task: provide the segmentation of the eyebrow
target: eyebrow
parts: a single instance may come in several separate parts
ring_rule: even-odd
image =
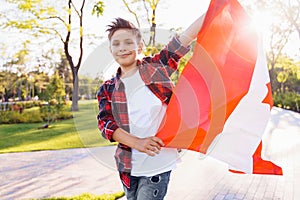
[[[126,41],[127,40],[132,40],[130,41],[134,40],[130,38],[124,38],[126,39],[121,39],[122,40]],[[113,40],[111,41],[120,41],[120,39],[111,39]]]
[[[130,41],[130,42],[134,42],[134,40],[130,38],[125,38],[127,39],[121,39],[121,40],[119,39],[115,39],[111,40],[111,43],[123,41],[127,42]]]

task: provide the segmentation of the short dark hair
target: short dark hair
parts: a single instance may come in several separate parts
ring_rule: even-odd
[[[122,18],[115,18],[115,21],[114,21],[109,25],[106,26],[108,27],[106,31],[108,32],[108,38],[110,41],[112,37],[115,32],[120,29],[127,29],[131,31],[132,31],[132,33],[136,35],[137,41],[140,42],[141,40],[141,33],[139,29],[135,27],[133,23],[129,22],[129,21]]]

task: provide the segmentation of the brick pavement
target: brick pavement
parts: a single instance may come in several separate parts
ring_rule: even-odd
[[[227,165],[208,157],[201,160],[198,153],[190,152],[183,157],[183,163],[173,174],[173,180],[171,181],[170,188],[176,188],[176,191],[170,191],[166,199],[170,200],[174,199],[197,200],[227,200],[231,199],[260,200],[296,200],[300,199],[300,193],[298,187],[300,184],[300,115],[295,113],[276,108],[272,110],[272,117],[266,130],[269,134],[264,137],[265,156],[269,157],[273,162],[281,166],[283,169],[284,176],[235,174],[227,171]]]
[[[284,176],[257,175],[235,174],[228,172],[227,165],[207,156],[204,160],[197,152],[182,151],[182,162],[178,164],[177,169],[173,171],[169,188],[166,200],[182,199],[187,200],[238,200],[272,200],[296,200],[300,199],[300,193],[296,186],[300,184],[300,115],[295,113],[275,108],[272,111],[272,117],[267,129],[273,134],[266,137],[265,152],[273,161],[283,167]],[[82,149],[73,149],[54,151],[48,151],[21,153],[0,154],[0,200],[21,199],[40,198],[54,196],[69,196],[81,194],[87,192],[95,194],[112,193],[117,192],[122,190],[118,175],[115,169],[113,157],[114,147],[100,147],[102,148]]]

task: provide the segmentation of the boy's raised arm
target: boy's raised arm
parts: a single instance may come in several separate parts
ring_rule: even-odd
[[[197,36],[197,35],[201,28],[205,17],[205,14],[204,14],[201,16],[192,23],[179,37],[179,41],[183,44],[181,45],[188,46]]]

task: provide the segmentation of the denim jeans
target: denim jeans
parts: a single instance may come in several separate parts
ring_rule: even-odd
[[[123,186],[126,196],[128,200],[163,200],[167,192],[168,185],[169,183],[171,170],[154,176],[148,177],[143,177],[145,176],[139,177],[132,176],[130,177],[131,181],[131,186],[129,190],[126,186]]]

